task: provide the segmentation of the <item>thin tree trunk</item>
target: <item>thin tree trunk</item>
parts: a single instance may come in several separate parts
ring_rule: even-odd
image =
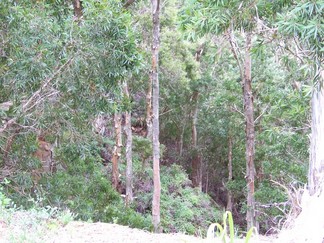
[[[153,119],[152,139],[153,143],[153,179],[154,187],[153,191],[152,212],[152,216],[154,231],[156,233],[160,233],[162,230],[160,223],[160,196],[161,192],[160,175],[160,155],[159,132],[159,83],[158,72],[159,50],[160,20],[159,16],[160,10],[160,0],[151,0],[152,6],[153,30],[152,58],[152,71],[151,73],[153,89],[152,103]]]
[[[74,16],[78,22],[82,17],[83,16],[82,9],[82,1],[78,0],[73,0]]]
[[[192,122],[191,126],[192,134],[192,146],[193,154],[191,164],[192,162],[192,173],[191,175],[193,186],[201,190],[202,189],[201,174],[201,159],[198,149],[197,140],[197,129],[198,107],[198,101],[199,93],[198,91],[194,91],[192,97],[193,108],[192,113]]]
[[[321,74],[318,86],[314,90],[312,96],[312,101],[311,105],[312,113],[311,136],[310,153],[310,158],[308,180],[308,184],[310,195],[313,195],[321,190],[324,185],[324,86],[323,88],[324,80],[324,71],[321,71]]]
[[[185,130],[185,126],[184,124],[181,130],[180,140],[179,149],[179,154],[181,158],[183,154],[183,146],[184,134]]]
[[[252,89],[251,66],[251,43],[252,45],[251,37],[251,33],[247,31],[246,36],[246,45],[244,63],[243,93],[244,101],[244,111],[246,126],[246,166],[247,198],[247,214],[246,212],[247,228],[249,229],[252,227],[256,226],[255,203],[254,193],[255,191],[255,168],[254,164],[255,148],[255,138],[254,117],[254,113],[253,94]]]
[[[121,117],[120,113],[116,112],[115,111],[114,118],[115,138],[115,144],[113,152],[112,161],[112,184],[114,188],[118,191],[119,191],[119,175],[118,164],[120,156],[122,144],[121,127]]]
[[[233,136],[229,135],[228,142],[228,180],[229,182],[232,181],[233,177],[233,173],[232,156],[233,144],[232,137]],[[227,196],[227,205],[226,210],[232,212],[233,206],[233,199],[232,192],[229,190],[228,189]]]
[[[131,112],[129,111],[125,111],[125,124],[124,128],[126,137],[126,146],[125,144],[126,150],[126,196],[125,201],[127,206],[131,203],[133,202],[133,193],[132,189],[133,185],[132,181],[133,179],[132,158],[132,139],[131,118]],[[125,82],[124,85],[124,95],[125,95],[128,100],[129,98],[129,94],[127,82]]]
[[[146,95],[146,121],[147,131],[146,136],[148,139],[152,140],[152,112],[153,114],[152,107],[152,79],[153,79],[152,75],[153,75],[151,70],[150,75],[149,81],[148,83],[148,87]]]
[[[197,134],[197,128],[198,110],[198,105],[199,91],[195,90],[192,95],[192,100],[193,108],[191,116],[192,118],[192,147],[193,151],[192,164],[192,174],[191,174],[193,186],[197,188],[201,191],[202,191],[202,162],[197,143],[198,139]],[[199,63],[204,50],[204,44],[202,44],[197,50],[195,56],[196,61]]]

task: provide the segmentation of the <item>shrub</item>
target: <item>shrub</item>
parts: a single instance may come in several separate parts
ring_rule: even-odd
[[[181,232],[191,234],[199,234],[207,228],[210,223],[217,221],[220,217],[220,210],[216,208],[216,205],[213,205],[211,198],[207,195],[191,187],[191,181],[189,180],[187,175],[180,166],[175,164],[169,167],[162,166],[161,169],[161,224],[165,232]],[[153,186],[151,168],[147,168],[145,172],[136,172],[135,193],[138,198],[135,204],[138,210],[147,215],[151,213],[152,188]]]

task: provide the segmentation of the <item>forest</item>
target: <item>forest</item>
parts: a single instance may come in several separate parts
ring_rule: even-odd
[[[163,0],[0,0],[0,207],[9,207],[4,199],[10,198],[11,203],[20,208],[48,207],[71,211],[77,220],[97,222],[111,222],[156,232],[174,233],[179,232],[195,235],[205,235],[210,223],[222,222],[224,211],[230,211],[233,215],[236,232],[245,232],[251,228],[262,234],[277,234],[290,218],[299,216],[303,192],[312,195],[324,195],[324,111],[323,66],[324,0]]]

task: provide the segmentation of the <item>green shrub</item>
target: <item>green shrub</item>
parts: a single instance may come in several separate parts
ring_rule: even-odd
[[[161,222],[164,232],[181,232],[191,234],[199,234],[207,228],[210,223],[217,221],[220,217],[220,210],[216,208],[216,205],[213,205],[211,198],[207,195],[191,187],[191,181],[189,180],[187,175],[180,166],[175,164],[169,167],[161,166]],[[151,213],[152,191],[153,186],[151,168],[147,168],[147,173],[136,172],[135,193],[138,198],[135,203],[138,210],[147,215]]]
[[[113,222],[139,228],[150,228],[150,223],[143,216],[137,213],[131,208],[126,209],[121,196],[113,188],[101,163],[101,159],[99,155],[99,151],[96,144],[92,145],[72,144],[67,144],[58,150],[56,158],[65,165],[66,169],[58,172],[49,177],[44,177],[41,182],[43,195],[47,200],[47,204],[56,205],[61,208],[69,208],[75,214],[77,219],[86,221],[90,220],[92,221]]]

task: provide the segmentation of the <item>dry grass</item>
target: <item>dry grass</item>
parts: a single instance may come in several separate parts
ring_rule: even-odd
[[[297,217],[289,217],[287,222],[284,227],[279,234],[276,243],[297,243],[301,242],[320,243],[324,243],[324,193],[317,195],[310,196],[308,191],[305,190],[301,199],[300,205],[301,211]]]

